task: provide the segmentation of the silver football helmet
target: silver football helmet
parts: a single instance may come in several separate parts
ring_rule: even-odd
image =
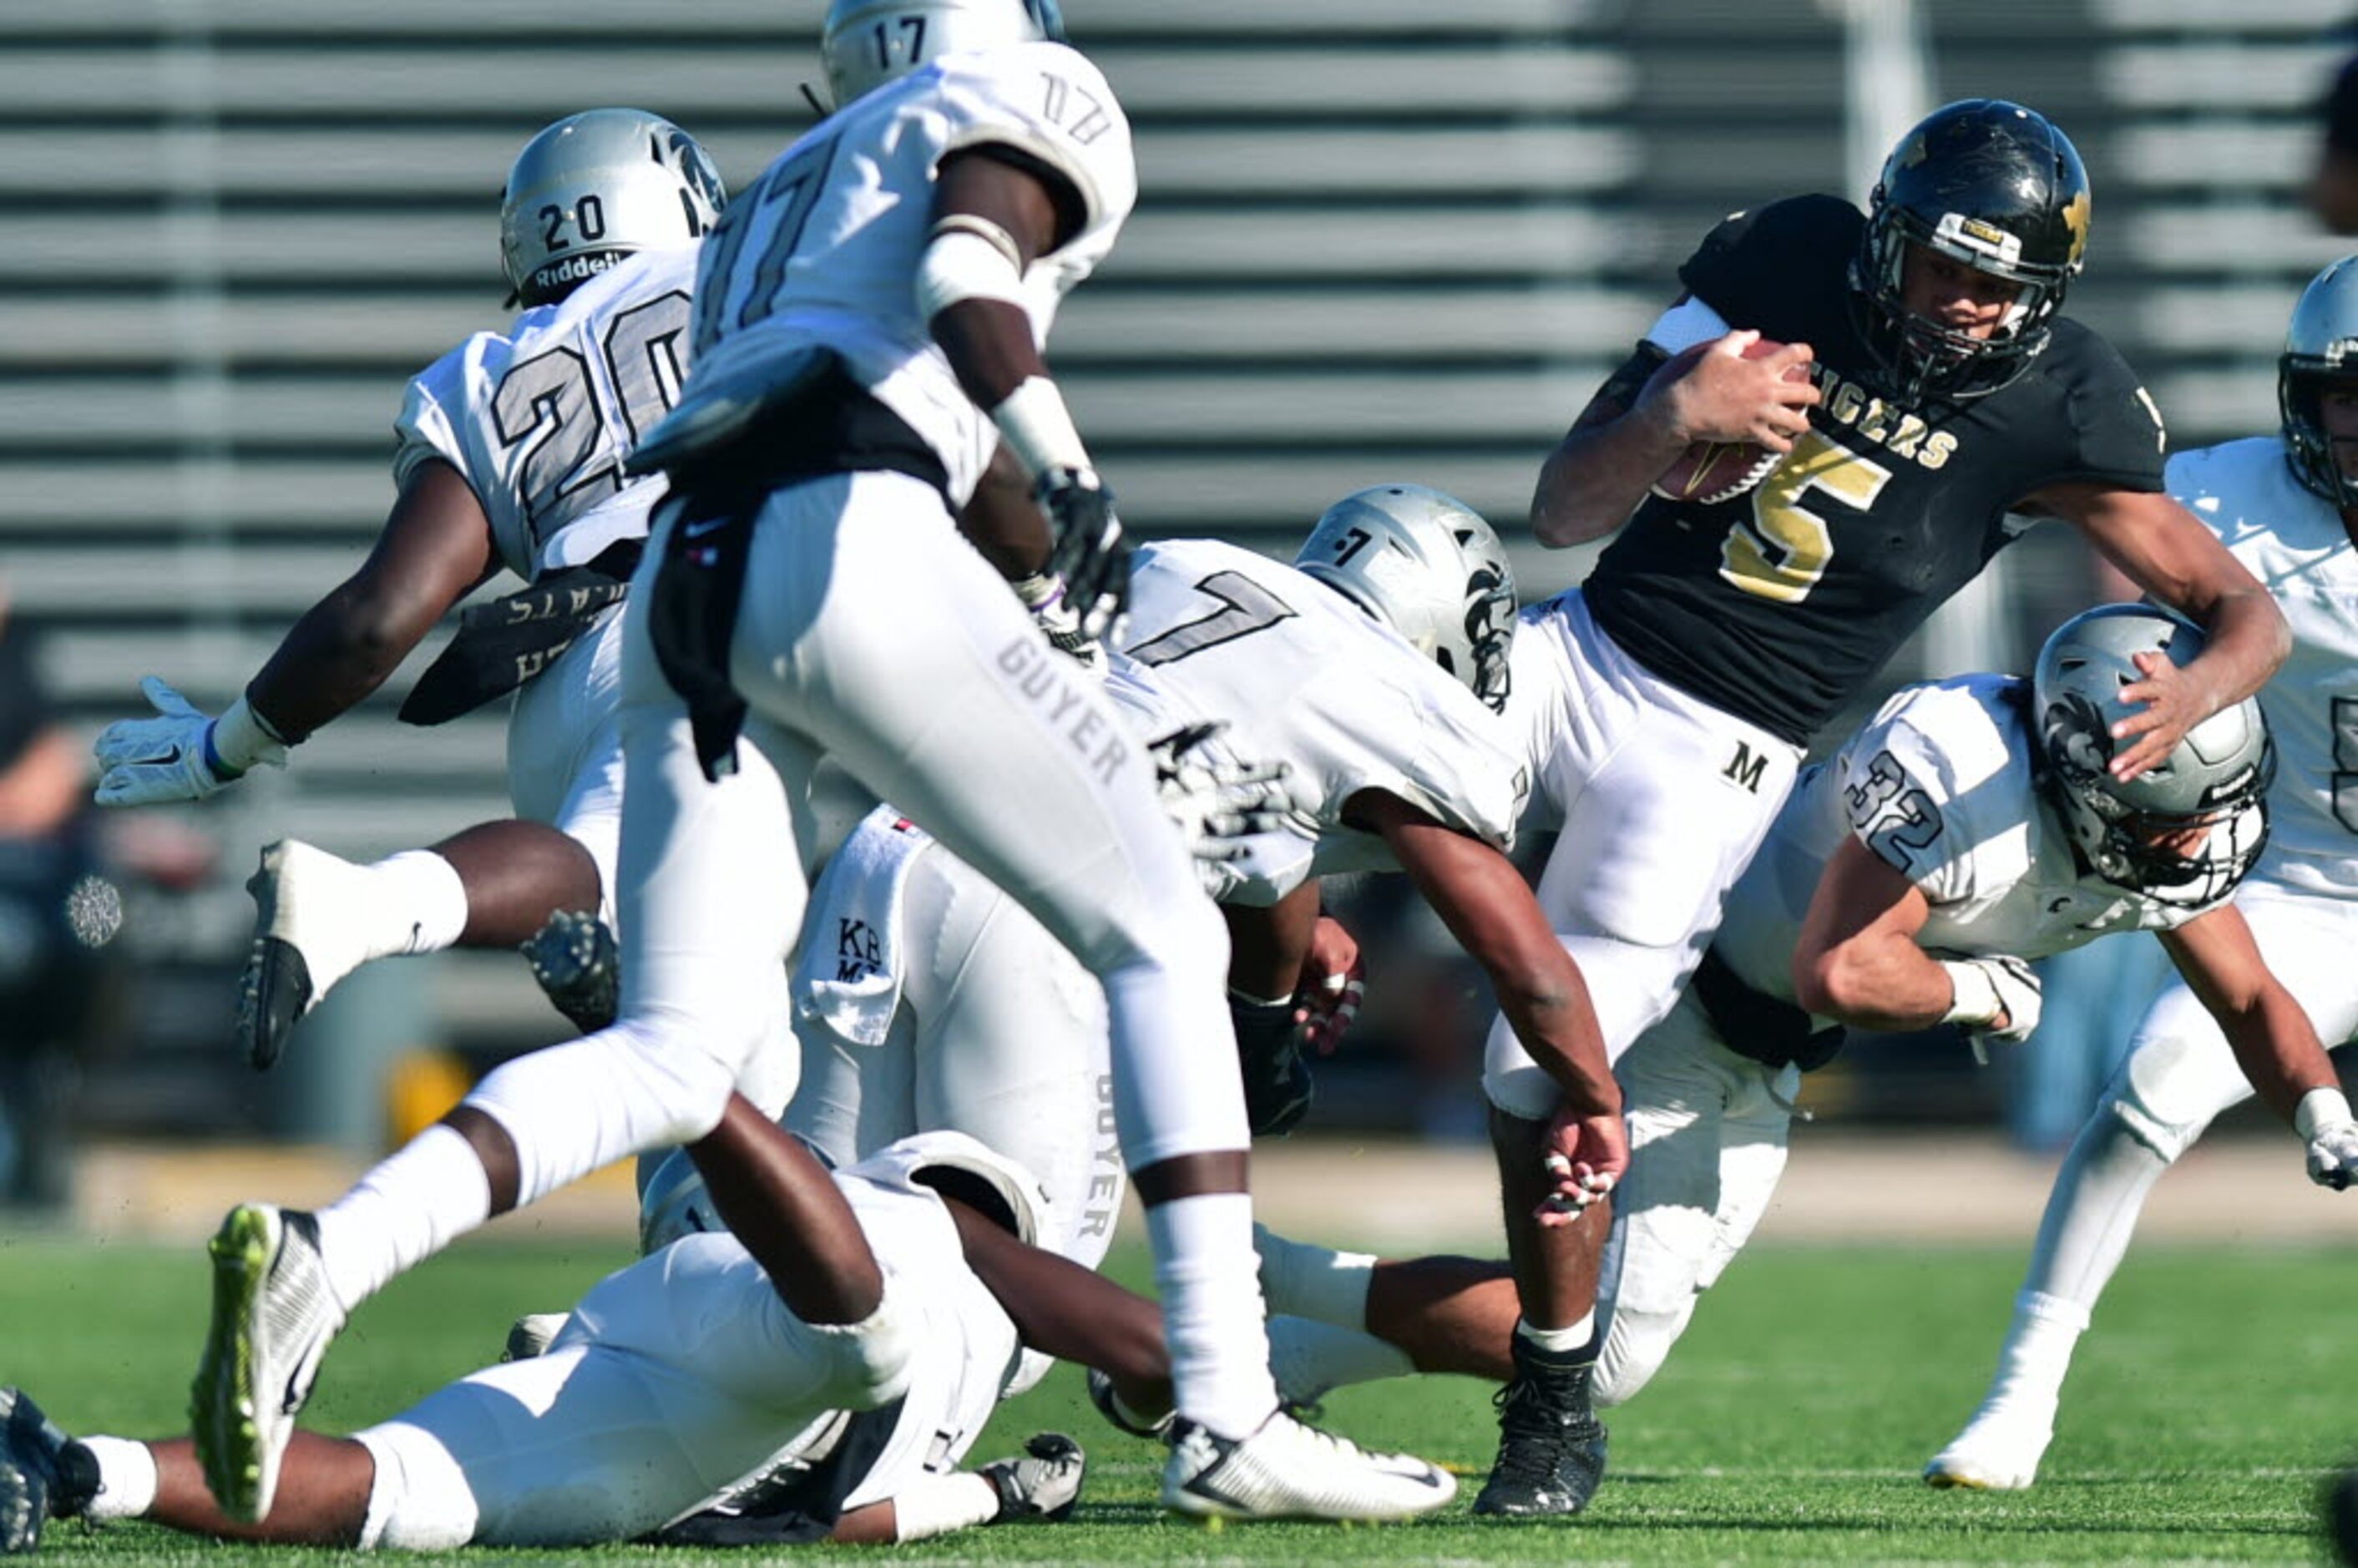
[[[1339,500],[1321,516],[1295,557],[1295,568],[1332,587],[1433,659],[1494,709],[1502,709],[1509,690],[1509,656],[1518,608],[1508,553],[1493,528],[1475,511],[1438,491],[1409,483],[1366,488]]]
[[[2303,485],[2340,507],[2358,507],[2358,483],[2342,471],[2322,423],[2320,400],[2332,382],[2358,388],[2358,255],[2331,263],[2309,283],[2295,308],[2279,362],[2278,392],[2282,433],[2291,470]]]
[[[503,268],[519,303],[528,307],[550,303],[637,251],[684,244],[703,235],[716,222],[726,195],[718,169],[701,146],[672,123],[641,109],[606,108],[579,113],[549,125],[528,142],[510,170],[503,196],[502,254]]]
[[[1057,0],[830,0],[819,48],[836,108],[842,108],[881,85],[902,77],[941,55],[988,49],[1031,40],[1065,41]]]
[[[2033,727],[2043,757],[2045,779],[2079,849],[2104,880],[2162,903],[2201,909],[2227,897],[2260,858],[2269,834],[2266,796],[2277,766],[2274,749],[2256,699],[2247,698],[2196,724],[2162,764],[2130,781],[2115,780],[2107,770],[2115,752],[2110,728],[2143,707],[2120,698],[2120,688],[2143,680],[2133,655],[2159,651],[2182,666],[2201,651],[2203,633],[2172,614],[2144,605],[2114,604],[2085,611],[2056,629],[2040,651],[2032,682]]]

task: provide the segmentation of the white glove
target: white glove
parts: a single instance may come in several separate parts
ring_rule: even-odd
[[[100,732],[92,750],[102,772],[94,800],[102,806],[138,806],[209,797],[257,763],[284,766],[287,749],[240,697],[217,719],[201,711],[160,678],[149,675],[142,679],[141,691],[159,717],[117,721]]]
[[[2042,993],[2039,976],[2026,960],[2005,954],[1940,961],[1952,979],[1953,1002],[1942,1022],[1965,1025],[1978,1060],[1987,1063],[1981,1043],[1985,1040],[2017,1044],[2033,1033],[2039,1021]],[[2006,1020],[2003,1027],[1995,1026],[2001,1015]]]
[[[1226,726],[1216,722],[1192,726],[1168,733],[1148,742],[1155,765],[1158,789],[1165,813],[1177,825],[1197,860],[1224,864],[1245,857],[1252,838],[1282,829],[1293,809],[1287,764],[1246,762],[1215,757],[1204,745]]]
[[[2353,1117],[2346,1098],[2338,1089],[2322,1087],[2309,1091],[2295,1108],[2295,1127],[2307,1142],[2307,1173],[2312,1183],[2339,1191],[2344,1190],[2358,1179],[2358,1119]]]

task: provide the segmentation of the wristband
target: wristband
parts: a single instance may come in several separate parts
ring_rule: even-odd
[[[2293,1124],[2299,1135],[2305,1141],[2313,1140],[2320,1128],[2343,1124],[2355,1119],[2345,1095],[2337,1087],[2320,1087],[2307,1091],[2295,1108]]]
[[[1011,581],[1010,586],[1021,603],[1028,610],[1037,612],[1060,601],[1065,593],[1065,585],[1060,575],[1044,569]]]
[[[1092,466],[1055,382],[1046,377],[1035,375],[1028,377],[989,412],[1005,444],[1033,478],[1061,469],[1088,470]]]
[[[258,762],[270,760],[273,752],[284,751],[286,743],[241,695],[207,728],[204,740],[206,761],[219,777],[242,775]]]
[[[1940,1022],[1946,1023],[1960,1023],[1972,1026],[1992,1023],[2005,1009],[1992,979],[1979,965],[1966,961],[1939,960],[1940,967],[1949,977],[1952,986],[1952,1002]]]

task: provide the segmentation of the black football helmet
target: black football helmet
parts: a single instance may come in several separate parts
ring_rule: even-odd
[[[2064,133],[2038,113],[2005,100],[1975,99],[1952,103],[1931,114],[1899,140],[1871,195],[1867,221],[1851,278],[1863,333],[1894,381],[1892,389],[1910,403],[1928,396],[1954,401],[1984,395],[2013,382],[2045,347],[2069,281],[2082,267],[2090,223],[2092,189],[2082,162]],[[1903,304],[1902,279],[1911,243],[2017,285],[2017,297],[1996,330],[1985,340],[1912,314]]]

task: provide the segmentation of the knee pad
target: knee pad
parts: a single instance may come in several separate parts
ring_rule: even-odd
[[[373,1459],[373,1476],[359,1546],[362,1550],[447,1551],[471,1542],[479,1521],[478,1505],[460,1466],[446,1448],[421,1429],[396,1422],[366,1429],[355,1435]]]
[[[2197,1141],[2222,1108],[2251,1095],[2223,1043],[2209,1043],[2228,1058],[2223,1063],[2212,1060],[2203,1042],[2162,1036],[2140,1044],[2125,1061],[2108,1087],[2101,1108],[2116,1118],[2125,1130],[2163,1160],[2172,1163]]]

